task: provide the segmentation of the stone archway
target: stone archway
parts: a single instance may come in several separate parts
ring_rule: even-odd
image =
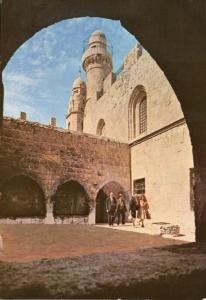
[[[110,192],[113,192],[116,199],[118,198],[118,194],[121,193],[122,193],[128,207],[129,201],[129,196],[128,194],[122,186],[118,182],[114,181],[110,181],[110,182],[105,183],[99,190],[96,197],[96,214],[95,223],[107,223],[108,219],[107,213],[106,210],[106,198],[109,196]]]
[[[43,218],[46,214],[46,202],[43,191],[35,181],[29,177],[24,175],[20,175],[12,178],[7,182],[6,182],[2,188],[1,196],[0,201],[0,218],[10,218],[35,217],[39,217]]]
[[[62,184],[58,187],[56,192],[54,196],[52,198],[53,204],[54,202],[53,211],[54,217],[63,217],[61,218],[77,216],[78,217],[87,217],[89,213],[89,198],[86,191],[82,185],[78,182],[74,180],[70,180]]]
[[[79,0],[71,0],[68,4],[68,0],[62,0],[61,4],[55,0],[40,0],[32,1],[24,0],[18,1],[9,0],[3,1],[2,26],[3,24],[2,37],[2,66],[3,68],[18,47],[39,30],[63,19],[86,16],[97,16],[114,19],[119,19],[124,27],[138,38],[140,42],[150,53],[152,57],[156,60],[168,79],[174,89],[179,100],[189,129],[193,148],[195,171],[196,176],[195,199],[196,237],[197,241],[202,241],[206,242],[206,236],[205,232],[206,224],[206,164],[205,160],[206,146],[206,132],[205,111],[206,87],[205,83],[206,73],[206,59],[205,52],[206,46],[205,31],[206,21],[205,17],[206,5],[206,1],[166,1],[134,0],[126,1],[122,0],[106,1],[103,6],[94,0],[89,0],[84,4]],[[3,111],[3,85],[1,82],[0,91],[1,100],[0,107],[0,122]]]

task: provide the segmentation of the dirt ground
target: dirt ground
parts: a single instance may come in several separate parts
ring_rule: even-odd
[[[91,225],[42,225],[30,224],[6,225],[0,224],[0,231],[3,241],[3,252],[0,256],[0,260],[5,261],[27,262],[44,258],[53,259],[86,255],[97,253],[106,253],[128,251],[132,251],[137,249],[182,244],[183,242],[170,239],[165,239],[159,236],[155,236],[132,232],[127,232],[96,227]]]
[[[206,298],[206,287],[205,283],[206,273],[206,244],[186,243],[175,240],[165,239],[159,236],[130,232],[114,230],[87,225],[0,225],[0,233],[3,239],[4,248],[0,260],[0,299],[7,299],[129,299],[181,299],[194,300]]]

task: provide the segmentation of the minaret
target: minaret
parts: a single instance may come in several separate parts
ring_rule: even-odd
[[[79,77],[74,81],[72,89],[72,96],[70,97],[70,101],[68,110],[68,114],[66,116],[66,124],[68,129],[82,132],[83,130],[84,107],[85,103],[86,95],[86,85],[84,81]]]
[[[109,74],[112,70],[112,56],[107,49],[107,42],[105,34],[101,31],[97,30],[90,35],[88,46],[84,53],[82,57],[82,66],[86,73],[87,81],[87,101],[92,98],[99,99],[98,94],[101,94],[103,91],[103,86],[104,80]]]

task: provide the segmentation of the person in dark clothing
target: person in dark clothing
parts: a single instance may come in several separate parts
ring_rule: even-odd
[[[132,196],[130,203],[129,211],[130,211],[132,218],[133,226],[135,226],[135,221],[137,218],[138,212],[140,207],[139,202],[139,198],[137,194],[133,195],[135,196]]]
[[[114,196],[113,192],[111,192],[109,197],[106,200],[106,210],[108,214],[108,222],[111,227],[114,223],[115,218],[116,216],[117,202],[115,197]]]
[[[122,194],[120,192],[117,204],[117,225],[121,224],[120,223],[120,218],[123,226],[125,223],[125,215],[127,210],[126,206],[125,201]]]

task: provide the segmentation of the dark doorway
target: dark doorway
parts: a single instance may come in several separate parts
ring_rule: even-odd
[[[98,193],[96,200],[96,223],[106,223],[108,222],[108,218],[106,210],[106,202],[107,194],[101,189]]]
[[[7,218],[28,217],[45,217],[46,211],[46,203],[45,198],[43,192],[39,186],[35,181],[28,177],[23,175],[15,176],[4,185],[2,190],[2,194],[0,198],[0,218]]]
[[[112,181],[107,183],[106,183],[99,191],[96,198],[96,223],[107,223],[108,221],[108,216],[106,210],[106,198],[109,197],[110,192],[113,192],[116,199],[118,198],[119,193],[122,193],[124,197],[126,204],[128,207],[129,199],[129,195],[119,183]]]
[[[53,212],[56,217],[83,216],[88,216],[89,212],[88,196],[83,186],[76,181],[71,180],[71,181],[65,183],[59,186],[56,193],[53,198],[54,206],[54,210]]]

